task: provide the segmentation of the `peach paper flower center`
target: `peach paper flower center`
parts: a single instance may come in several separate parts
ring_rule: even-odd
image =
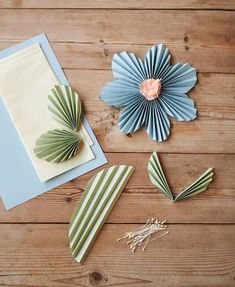
[[[159,79],[146,79],[148,80],[144,80],[139,86],[139,89],[141,93],[146,99],[150,101],[150,100],[154,100],[154,99],[158,98],[161,92],[161,80]]]

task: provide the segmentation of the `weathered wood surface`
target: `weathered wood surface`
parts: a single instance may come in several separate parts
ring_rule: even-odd
[[[63,224],[1,224],[0,229],[0,262],[1,266],[0,273],[0,286],[51,286],[60,287],[77,286],[81,287],[94,286],[141,286],[145,287],[194,286],[215,287],[234,286],[235,266],[235,251],[234,247],[235,235],[235,225],[168,225],[169,233],[160,240],[150,243],[145,253],[140,250],[132,254],[124,241],[117,242],[116,239],[128,231],[135,229],[140,225],[130,224],[106,224],[100,233],[93,248],[84,264],[78,265],[70,254],[67,240],[68,226]]]
[[[235,20],[233,11],[198,11],[181,10],[177,11],[173,10],[145,10],[141,11],[137,10],[91,10],[87,9],[83,10],[69,9],[27,9],[5,10],[0,10],[1,28],[0,39],[25,39],[45,31],[51,41],[62,41],[90,43],[98,43],[100,42],[109,43],[134,44],[143,45],[159,42],[181,42],[187,39],[187,43],[201,45],[213,45],[230,46],[235,43]]]
[[[81,8],[100,9],[106,8],[111,9],[175,9],[207,9],[211,10],[212,9],[231,10],[235,9],[235,5],[233,0],[181,0],[111,0],[85,0],[87,1],[81,0],[41,0],[37,2],[37,8],[61,8],[59,9],[68,8],[76,8],[83,9]],[[0,0],[0,8],[35,8],[35,0]]]
[[[112,153],[107,155],[109,162],[109,166],[120,163],[134,165],[136,169],[126,188],[110,216],[107,222],[114,223],[144,223],[145,219],[160,214],[163,218],[167,218],[170,223],[235,223],[235,214],[234,210],[235,202],[235,179],[233,175],[235,163],[235,155],[222,155],[206,154],[202,155],[192,154],[160,154],[160,158],[168,181],[174,192],[178,192],[187,186],[206,170],[210,166],[214,166],[216,172],[213,182],[207,191],[191,200],[180,202],[173,204],[151,184],[146,170],[147,162],[150,156],[149,153]],[[10,211],[6,211],[2,205],[0,208],[0,222],[61,222],[68,223],[71,215],[90,177],[98,171],[94,171],[54,190],[36,198]],[[199,212],[191,212],[196,209]]]
[[[61,65],[64,69],[106,70],[110,70],[112,58],[114,53],[124,51],[133,52],[141,58],[143,58],[151,45],[162,42],[158,39],[148,45],[124,44],[119,44],[99,43],[89,44],[79,43],[79,38],[77,43],[60,42],[51,42],[53,48],[58,58]],[[187,62],[194,66],[201,73],[235,73],[234,47],[230,45],[226,46],[216,45],[196,45],[189,43],[187,36],[179,43],[167,42],[166,40],[164,43],[170,50],[172,57],[172,63],[181,62]],[[0,48],[1,50],[19,42],[19,40],[8,40],[0,40]],[[92,70],[90,75],[95,73]]]
[[[234,55],[235,33],[235,0],[186,0],[182,1],[170,0],[113,0],[82,1],[78,0],[1,0],[0,5],[0,50],[42,32],[46,33],[71,84],[79,93],[83,101],[85,112],[109,160],[109,166],[120,163],[134,165],[136,170],[96,241],[93,249],[83,265],[78,265],[70,254],[67,237],[69,219],[89,179],[96,171],[83,176],[9,211],[0,204],[0,286],[65,286],[130,286],[156,287],[173,286],[233,287],[235,280],[235,180],[234,174],[235,160],[235,59]],[[189,95],[196,103],[198,111],[198,119],[188,123],[179,123],[172,120],[171,137],[167,142],[159,144],[152,142],[143,130],[129,136],[121,134],[118,127],[119,111],[108,107],[98,99],[102,85],[113,79],[110,67],[113,54],[123,50],[131,51],[143,58],[149,46],[162,42],[168,46],[172,54],[172,63],[181,62],[189,62],[198,69],[198,83]],[[153,150],[159,151],[165,173],[174,192],[178,192],[190,183],[209,166],[214,166],[216,174],[213,182],[206,192],[188,201],[172,204],[156,189],[152,186],[148,177],[146,167],[149,156]],[[131,253],[124,242],[115,242],[117,238],[127,231],[135,229],[149,217],[168,219],[170,234],[150,245],[146,252]]]
[[[112,73],[107,71],[87,71],[65,70],[72,86],[79,92],[84,104],[86,114],[103,148],[107,152],[149,152],[154,150],[166,152],[209,153],[235,153],[235,100],[234,96],[235,90],[235,79],[233,74],[229,75],[221,74],[198,74],[199,81],[195,88],[189,95],[195,100],[198,110],[198,116],[197,120],[185,123],[179,122],[172,120],[170,139],[163,143],[157,143],[150,140],[144,128],[128,137],[120,132],[118,125],[119,110],[108,107],[103,102],[99,100],[99,94],[103,85],[112,79]],[[88,84],[92,81],[92,85]]]

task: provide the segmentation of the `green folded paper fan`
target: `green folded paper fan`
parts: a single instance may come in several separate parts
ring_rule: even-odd
[[[176,196],[174,197],[171,191],[163,171],[158,157],[156,152],[153,152],[153,153],[150,158],[148,164],[148,171],[151,182],[172,202],[174,202],[192,197],[206,190],[213,178],[213,168],[209,168],[198,178],[189,186]]]
[[[120,165],[116,165],[101,171],[91,179],[87,185],[82,197],[71,218],[69,229],[69,237],[70,247],[72,254],[79,263],[83,261],[91,248],[94,241],[112,209],[132,174],[134,170],[134,166]]]
[[[50,130],[46,133],[41,135],[41,137],[36,141],[36,145],[34,151],[37,156],[44,159],[48,161],[57,163],[65,161],[71,158],[77,154],[81,140],[77,134],[71,131],[55,129],[56,130]]]
[[[78,95],[71,87],[67,86],[60,85],[55,85],[51,90],[51,91],[48,97],[49,101],[48,108],[51,113],[54,120],[68,128],[73,130],[76,131],[78,130],[81,113],[81,102]]]
[[[34,151],[35,155],[39,158],[50,162],[57,163],[66,161],[78,154],[81,140],[77,132],[79,128],[81,113],[81,102],[77,93],[73,91],[71,87],[62,85],[55,85],[51,90],[48,99],[49,101],[48,108],[52,115],[53,119],[68,129],[58,129],[50,130],[40,136],[36,141]]]

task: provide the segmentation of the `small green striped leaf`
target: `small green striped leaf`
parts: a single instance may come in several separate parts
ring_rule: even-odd
[[[181,193],[176,196],[175,201],[179,201],[180,200],[189,198],[198,194],[202,192],[207,189],[208,186],[213,179],[213,170],[212,168],[208,168],[205,173],[204,173],[195,181],[188,187],[181,192]]]
[[[50,130],[46,133],[41,135],[37,140],[35,145],[34,152],[36,156],[47,161],[57,163],[65,161],[71,158],[76,155],[79,149],[80,144],[81,140],[78,135],[78,134],[72,131],[53,129],[55,130]]]
[[[135,167],[123,165],[116,165],[101,171],[90,180],[83,194],[81,199],[72,216],[70,221],[69,232],[69,237],[70,247],[72,254],[79,263],[83,261],[88,253],[95,239],[124,188],[128,181],[134,170]]]
[[[148,171],[150,179],[153,184],[154,185],[164,193],[167,198],[173,202],[174,200],[174,198],[172,194],[166,179],[163,171],[158,157],[156,152],[153,152],[149,160],[148,165]]]
[[[213,179],[213,168],[209,168],[197,179],[189,186],[180,193],[175,197],[173,195],[168,184],[156,152],[153,152],[153,153],[150,158],[148,164],[148,171],[151,182],[159,189],[160,189],[163,194],[172,202],[174,202],[192,197],[206,190],[208,186]]]
[[[52,114],[54,120],[68,128],[73,130],[76,131],[78,130],[81,113],[81,102],[78,95],[70,86],[56,85],[51,89],[51,91],[48,97],[49,101],[48,108]]]

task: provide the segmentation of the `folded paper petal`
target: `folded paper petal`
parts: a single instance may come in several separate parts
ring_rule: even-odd
[[[127,134],[130,133],[134,132],[137,130],[144,124],[146,117],[148,109],[148,102],[144,100],[144,97],[140,96],[136,101],[132,101],[124,110],[121,114],[119,118],[119,124],[121,131]]]
[[[133,85],[118,79],[108,83],[102,90],[101,93],[101,99],[106,102],[106,104],[118,107],[126,106],[127,105],[133,101],[135,101],[140,97],[139,93],[139,89],[135,86],[133,86]]]
[[[170,63],[169,64],[170,59],[169,50],[162,44],[158,45],[155,45],[150,49],[148,51],[145,58],[144,65],[146,75],[146,79],[161,79],[161,76],[164,71],[169,67]]]
[[[156,100],[157,101],[152,101],[147,113],[147,119],[146,117],[145,127],[148,134],[151,138],[151,139],[156,140],[160,142],[166,140],[169,135],[170,131],[170,122],[168,118],[161,105],[160,101]]]
[[[194,101],[190,99],[187,95],[183,94],[178,94],[162,93],[160,98],[159,99],[162,105],[164,111],[170,116],[175,118],[179,121],[189,121],[195,119],[197,115],[197,111],[195,107],[194,106]]]
[[[192,67],[188,64],[175,64],[177,65],[170,66],[167,68],[162,76],[162,84],[164,88],[162,89],[166,92],[171,93],[181,93],[183,94],[188,92],[195,84],[197,80],[196,73],[196,69]]]
[[[144,67],[142,61],[133,54],[133,53],[122,52],[118,54],[114,54],[112,62],[112,68],[113,74],[116,79],[121,79],[125,81],[130,84],[134,85],[138,87],[140,82],[144,81],[145,79]]]

